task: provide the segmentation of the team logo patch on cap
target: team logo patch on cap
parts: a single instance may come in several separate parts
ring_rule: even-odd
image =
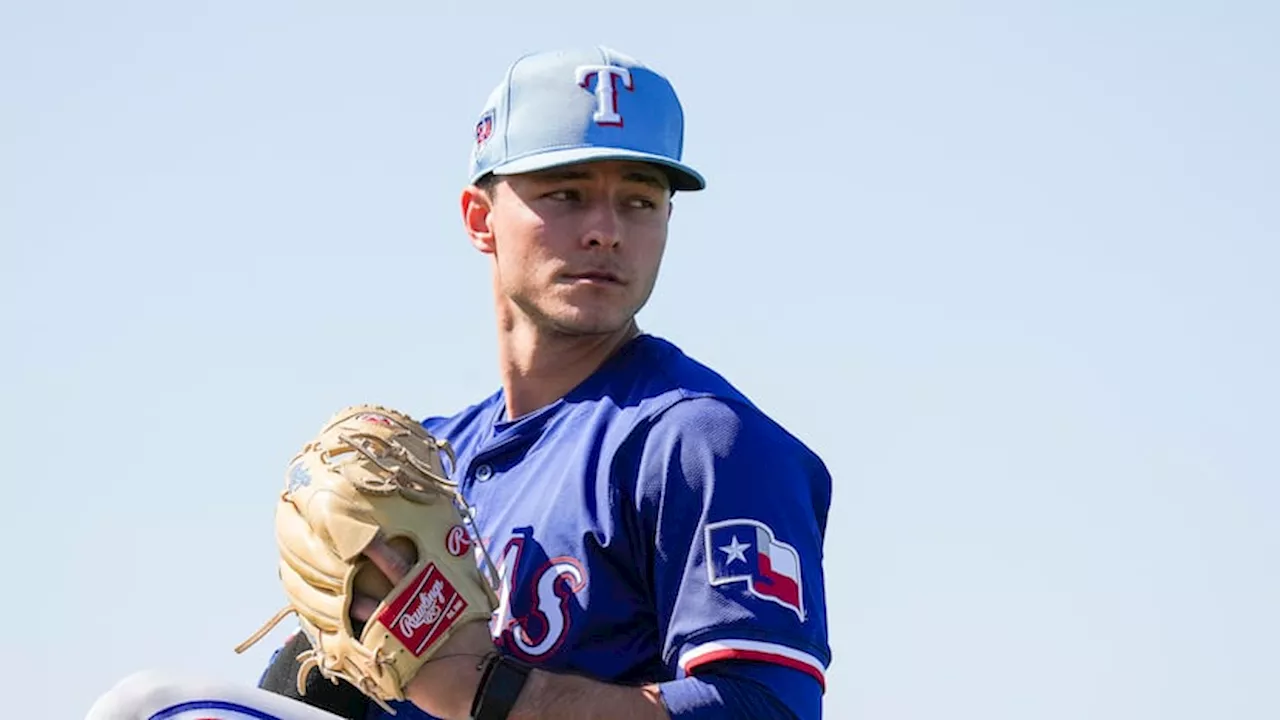
[[[751,595],[793,610],[803,622],[804,616],[802,586],[799,555],[793,546],[777,540],[771,528],[762,522],[748,519],[733,519],[709,524],[706,528],[706,560],[711,586],[717,586],[742,583]]]
[[[492,111],[485,113],[476,124],[475,131],[475,143],[477,147],[481,146],[492,136],[494,119]]]

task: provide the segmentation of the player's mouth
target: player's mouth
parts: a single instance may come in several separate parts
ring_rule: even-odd
[[[577,284],[613,285],[620,286],[627,284],[619,275],[606,271],[586,271],[577,273],[566,273],[564,276],[570,283]]]

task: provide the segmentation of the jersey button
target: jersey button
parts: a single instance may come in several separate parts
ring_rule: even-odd
[[[483,482],[487,481],[492,477],[493,473],[491,466],[487,464],[481,464],[475,470],[475,476],[478,481]]]

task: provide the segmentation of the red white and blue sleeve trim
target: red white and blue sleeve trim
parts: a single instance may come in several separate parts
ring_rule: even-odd
[[[684,652],[678,659],[680,677],[692,675],[697,668],[720,660],[745,660],[771,663],[791,668],[808,674],[816,680],[825,691],[825,665],[813,655],[779,644],[751,640],[723,639],[697,645]]]

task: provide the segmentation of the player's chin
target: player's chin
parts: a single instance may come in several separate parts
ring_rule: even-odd
[[[604,335],[622,331],[628,326],[634,312],[629,305],[611,305],[605,306],[599,303],[594,303],[589,305],[563,304],[548,314],[559,332],[568,335]]]

